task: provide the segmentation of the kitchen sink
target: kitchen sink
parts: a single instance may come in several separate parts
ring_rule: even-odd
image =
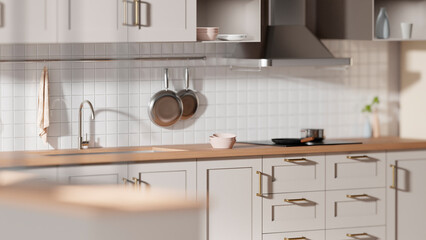
[[[45,155],[47,156],[71,156],[98,155],[118,154],[137,154],[148,153],[165,152],[178,151],[180,150],[166,149],[159,149],[155,148],[157,149],[139,150],[119,151],[102,151],[92,152],[72,152],[68,153],[50,154]]]

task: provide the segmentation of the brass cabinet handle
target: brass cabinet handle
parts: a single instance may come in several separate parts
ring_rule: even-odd
[[[349,234],[349,233],[345,235],[348,237],[353,237],[364,236],[368,236],[368,234],[367,233],[363,233]]]
[[[139,27],[139,29],[141,29],[140,20],[140,0],[134,0],[134,17],[135,23],[134,25]]]
[[[391,184],[390,188],[395,189],[396,189],[396,165],[392,165],[391,163],[390,167],[392,168],[392,186]]]
[[[133,177],[132,179],[134,182],[134,188],[140,190],[141,188],[141,180],[139,178]]]
[[[292,203],[296,202],[307,201],[307,199],[305,198],[301,198],[297,199],[284,199],[285,202]]]
[[[255,194],[257,195],[255,196],[262,197],[263,197],[262,190],[262,175],[263,173],[259,171],[255,171],[257,172],[255,173],[259,175],[259,192]]]
[[[357,159],[370,158],[366,155],[359,155],[355,156],[347,156],[348,159]]]
[[[123,24],[124,26],[128,26],[128,21],[127,23],[128,15],[128,4],[127,0],[122,0],[123,4]]]
[[[355,195],[346,195],[347,198],[354,198],[365,197],[369,197],[369,195],[367,194],[359,194]]]
[[[284,159],[285,162],[290,162],[290,163],[304,161],[308,160],[305,158],[295,158],[293,159]]]
[[[130,180],[126,178],[122,178],[122,180],[125,186],[127,186],[127,184],[132,184],[133,186],[137,186],[135,185],[136,183],[135,182]]]
[[[303,237],[299,237],[289,238],[285,237],[284,240],[307,240],[307,238],[302,236]]]

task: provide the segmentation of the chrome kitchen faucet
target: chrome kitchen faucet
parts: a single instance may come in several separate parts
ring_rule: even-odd
[[[83,141],[82,134],[82,110],[84,106],[84,103],[87,103],[89,106],[92,112],[92,114],[91,119],[94,120],[95,118],[95,114],[94,109],[92,103],[88,100],[86,100],[82,102],[79,109],[79,134],[78,139],[79,145],[79,149],[83,149],[83,147],[89,147],[89,141],[87,138],[87,133],[86,135],[86,139],[87,140]]]

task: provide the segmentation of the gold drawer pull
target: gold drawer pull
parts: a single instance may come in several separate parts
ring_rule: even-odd
[[[305,158],[295,158],[293,159],[284,159],[285,162],[290,162],[290,163],[303,161],[307,161],[307,159]]]
[[[345,235],[348,237],[354,237],[363,236],[367,236],[370,234],[364,233],[362,233],[350,234],[349,233]]]
[[[298,202],[306,201],[308,200],[304,198],[301,198],[297,199],[284,199],[285,202],[291,203]]]
[[[263,197],[262,190],[262,175],[263,173],[259,171],[255,171],[257,172],[255,173],[259,175],[259,192],[255,194],[257,195],[255,196],[262,197]]]
[[[288,238],[284,238],[284,240],[307,240],[307,238],[302,236],[302,237]]]
[[[348,159],[359,159],[370,158],[366,155],[359,155],[355,156],[347,156]]]
[[[395,189],[396,189],[396,165],[392,165],[391,163],[390,167],[392,168],[392,186],[391,184],[390,188]]]
[[[347,198],[354,198],[365,197],[369,197],[369,195],[367,194],[360,194],[356,195],[346,195]]]

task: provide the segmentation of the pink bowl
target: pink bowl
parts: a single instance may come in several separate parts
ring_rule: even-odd
[[[212,135],[215,137],[221,138],[225,138],[236,139],[236,135],[235,134],[227,133],[216,133]]]
[[[222,149],[232,149],[237,140],[233,139],[228,139],[213,137],[214,138],[210,138],[210,143],[213,148]]]
[[[205,32],[206,31],[211,31],[218,32],[219,30],[219,28],[217,27],[197,27],[197,31],[201,31]]]
[[[211,41],[216,40],[218,33],[219,32],[209,32],[203,33],[197,32],[197,40],[200,41]]]

